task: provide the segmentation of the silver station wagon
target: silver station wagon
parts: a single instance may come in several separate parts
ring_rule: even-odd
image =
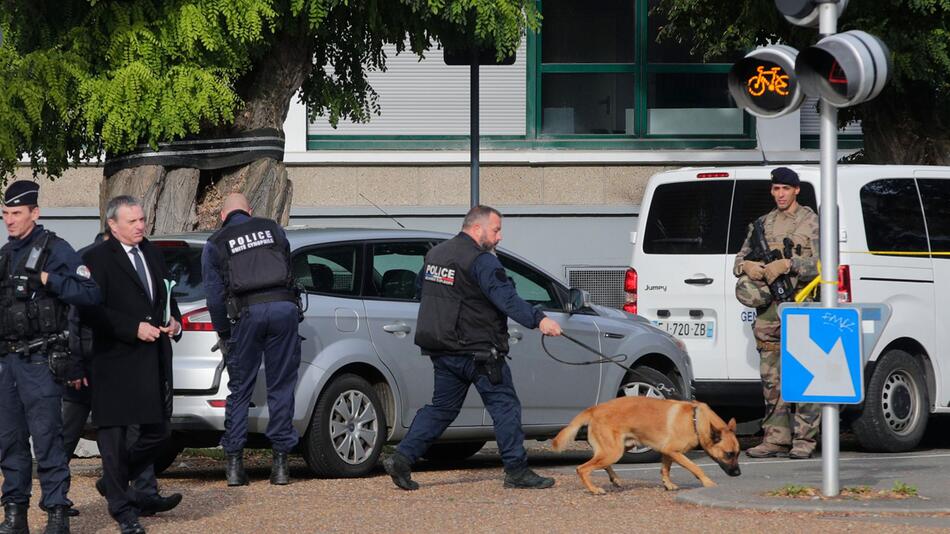
[[[319,476],[350,477],[363,475],[374,469],[384,444],[398,442],[406,433],[416,411],[431,400],[433,377],[431,362],[413,342],[418,308],[414,282],[428,250],[451,235],[409,230],[290,228],[286,231],[291,245],[294,280],[304,290],[305,317],[300,326],[302,357],[296,393],[294,425],[302,436],[298,447],[308,466]],[[502,249],[497,253],[522,298],[545,311],[569,336],[613,358],[617,363],[571,366],[553,359],[574,363],[595,361],[600,357],[565,338],[542,338],[540,333],[510,321],[510,365],[523,409],[523,425],[527,438],[544,439],[552,437],[583,408],[623,395],[692,398],[692,369],[682,343],[644,320],[619,310],[589,304],[586,293],[570,289],[530,263]],[[208,232],[153,238],[178,282],[175,292],[183,314],[184,336],[175,347],[173,437],[156,468],[161,472],[184,447],[215,447],[224,427],[227,374],[220,352],[210,350],[216,343],[201,281],[200,254]],[[490,418],[475,388],[471,388],[458,418],[426,455],[431,460],[459,460],[475,454],[494,435]],[[249,447],[269,447],[263,435],[268,422],[265,379],[261,368],[249,414]],[[645,460],[656,457],[650,449],[633,449],[634,458]]]

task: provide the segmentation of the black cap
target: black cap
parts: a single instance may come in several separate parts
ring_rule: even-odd
[[[771,170],[771,184],[781,184],[788,185],[792,187],[800,187],[800,180],[798,174],[794,171],[785,167],[779,167]]]
[[[4,205],[12,207],[19,206],[38,205],[38,200],[39,184],[35,182],[26,180],[18,180],[9,185],[4,194]]]

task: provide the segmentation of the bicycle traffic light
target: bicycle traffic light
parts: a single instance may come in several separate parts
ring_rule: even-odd
[[[802,103],[804,96],[800,89],[795,73],[797,50],[785,45],[772,45],[755,49],[733,65],[728,74],[728,88],[737,105],[756,117],[769,118],[776,118],[796,110]]]
[[[859,104],[874,98],[880,93],[888,78],[891,68],[890,52],[884,43],[878,38],[860,30],[854,30],[827,36],[814,45],[802,51],[796,61],[795,72],[804,92],[811,96],[817,96],[834,106],[841,108]]]

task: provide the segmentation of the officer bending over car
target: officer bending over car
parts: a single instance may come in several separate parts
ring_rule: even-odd
[[[37,223],[40,213],[38,202],[39,185],[34,182],[22,180],[13,182],[6,190],[2,212],[9,239],[0,251],[0,301],[3,311],[0,318],[0,458],[3,477],[2,498],[4,520],[0,527],[1,534],[29,533],[27,514],[31,496],[33,463],[30,445],[31,437],[42,493],[40,507],[48,512],[46,534],[68,534],[70,501],[67,497],[69,475],[62,439],[61,399],[63,382],[74,383],[82,378],[81,366],[69,356],[66,338],[68,305],[96,305],[102,300],[99,289],[78,255],[68,243]]]
[[[465,216],[461,231],[457,236],[434,247],[426,255],[417,285],[421,287],[421,298],[415,342],[432,361],[434,369],[433,402],[418,411],[407,434],[399,444],[395,453],[383,460],[384,468],[399,488],[412,491],[420,487],[411,478],[411,467],[457,417],[470,385],[474,384],[491,416],[505,471],[504,487],[517,488],[548,488],[554,485],[554,479],[540,476],[529,469],[521,421],[521,405],[514,388],[510,369],[506,362],[508,347],[508,317],[529,328],[539,328],[544,335],[557,336],[561,334],[560,325],[519,297],[512,282],[494,252],[501,239],[502,216],[496,209],[481,205],[472,208]]]
[[[231,193],[225,200],[221,213],[222,227],[211,236],[202,253],[202,269],[208,307],[214,327],[219,336],[219,347],[224,355],[229,377],[225,414],[225,431],[220,442],[227,456],[226,475],[228,486],[248,485],[248,479],[243,466],[243,449],[246,442],[248,409],[262,359],[265,370],[269,419],[266,435],[273,445],[273,461],[270,483],[278,485],[289,484],[288,454],[298,442],[299,435],[292,425],[294,410],[294,394],[301,357],[301,347],[298,329],[300,314],[292,281],[289,243],[283,230],[275,221],[252,216],[247,199],[241,193]]]

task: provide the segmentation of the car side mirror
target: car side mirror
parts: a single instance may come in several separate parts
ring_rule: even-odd
[[[565,310],[568,313],[575,313],[581,310],[589,308],[592,303],[590,293],[585,290],[577,288],[571,288],[570,290],[568,302],[566,303]]]

